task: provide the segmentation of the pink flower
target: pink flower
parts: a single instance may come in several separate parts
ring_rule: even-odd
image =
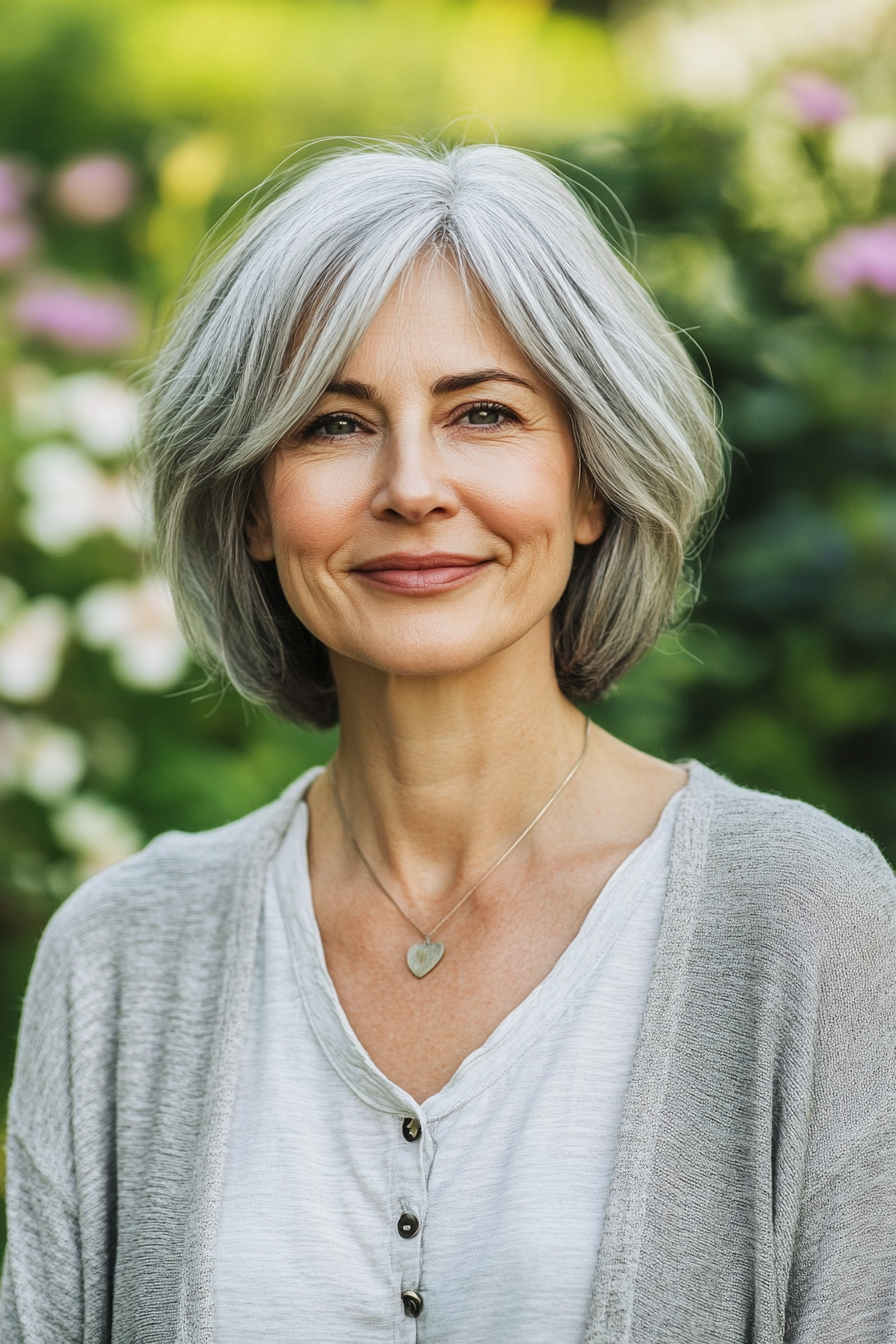
[[[31,251],[36,240],[36,232],[28,220],[14,217],[0,217],[0,269],[12,267],[24,260]]]
[[[0,216],[16,214],[22,206],[28,193],[26,176],[21,167],[14,162],[7,160],[0,160]]]
[[[846,118],[853,109],[853,101],[847,90],[826,76],[816,72],[806,71],[792,74],[785,83],[792,100],[798,120],[806,127],[821,127],[833,125]]]
[[[843,294],[864,285],[886,294],[896,294],[896,218],[876,225],[843,229],[820,250],[815,261],[816,276],[823,289],[835,294]]]
[[[55,179],[53,193],[58,206],[73,219],[86,223],[102,223],[117,217],[126,211],[132,202],[135,186],[135,173],[126,161],[114,155],[102,155],[77,160],[61,169]]]
[[[112,351],[131,345],[137,336],[138,326],[137,314],[132,300],[127,294],[110,292],[98,293],[89,291],[73,281],[37,283],[22,290],[14,301],[12,313],[16,325],[25,333],[43,338],[65,348],[81,351]]]

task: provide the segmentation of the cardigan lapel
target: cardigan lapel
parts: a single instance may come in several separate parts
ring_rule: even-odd
[[[653,1175],[653,1156],[663,1117],[669,1074],[669,1054],[688,987],[688,958],[698,906],[703,889],[707,848],[718,776],[698,763],[689,761],[690,781],[675,824],[666,897],[656,956],[625,1105],[603,1229],[585,1344],[637,1344],[632,1333],[645,1207]]]
[[[215,1335],[214,1276],[218,1223],[226,1157],[249,1015],[259,927],[267,869],[310,783],[321,771],[317,768],[307,771],[287,789],[272,809],[265,810],[263,826],[258,827],[233,875],[230,893],[232,916],[222,960],[215,1035],[193,1183],[190,1220],[183,1249],[177,1320],[176,1344],[213,1344]]]

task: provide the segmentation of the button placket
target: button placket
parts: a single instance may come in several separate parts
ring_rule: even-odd
[[[400,1273],[400,1292],[395,1303],[395,1310],[407,1327],[406,1331],[399,1327],[399,1337],[414,1341],[417,1336],[417,1319],[426,1312],[425,1294],[421,1285],[423,1236],[425,1229],[427,1190],[434,1152],[432,1140],[425,1118],[418,1116],[405,1116],[396,1127],[393,1173],[393,1216],[389,1227],[383,1231],[392,1239],[392,1258]]]

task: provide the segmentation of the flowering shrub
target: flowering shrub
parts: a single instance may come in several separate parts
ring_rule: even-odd
[[[10,578],[0,577],[0,692],[7,700],[26,703],[45,699],[55,686],[59,676],[63,651],[68,633],[68,618],[65,606],[58,598],[48,596],[28,603],[21,589]]]
[[[171,600],[166,585],[155,576],[132,585],[114,581],[94,586],[82,598],[77,609],[77,628],[87,647],[107,650],[111,653],[113,670],[124,685],[147,690],[164,690],[180,681],[187,669],[188,651],[177,625]]]
[[[815,262],[816,271],[821,287],[835,294],[846,294],[864,285],[883,294],[896,294],[896,220],[888,220],[879,224],[845,228],[820,249]]]
[[[796,116],[804,127],[827,127],[832,126],[848,117],[853,110],[853,101],[848,91],[835,81],[816,71],[803,71],[792,74],[786,81],[786,87],[792,99]]]
[[[12,716],[4,713],[0,718],[0,785],[5,791],[20,790],[41,804],[50,804],[70,795],[82,778],[86,764],[83,741],[75,731],[52,723],[40,716],[32,714]]]
[[[673,757],[697,756],[739,780],[810,800],[869,833],[896,859],[896,478],[896,117],[879,106],[873,114],[831,79],[784,78],[785,100],[764,92],[741,126],[683,112],[646,119],[603,145],[565,150],[625,203],[639,230],[639,267],[668,314],[688,334],[719,398],[723,429],[735,449],[726,517],[704,561],[703,597],[690,629],[649,657],[599,712],[602,723],[640,746]]]
[[[132,347],[139,332],[135,304],[126,294],[111,292],[92,292],[82,285],[72,282],[40,277],[27,283],[14,298],[11,311],[14,323],[25,336],[43,338],[66,349],[87,352],[115,352]]]
[[[896,227],[896,108],[892,92],[893,31],[846,6],[825,6],[825,31],[841,23],[842,59],[831,44],[816,68],[805,27],[770,7],[696,5],[622,34],[629,62],[652,32],[672,36],[641,85],[666,91],[639,108],[606,30],[540,5],[403,5],[367,0],[350,5],[254,6],[233,0],[219,24],[197,23],[193,6],[70,0],[63,6],[31,6],[28,42],[0,42],[0,795],[0,1042],[0,1087],[8,1076],[16,1013],[37,932],[79,880],[169,827],[213,827],[267,801],[294,776],[329,755],[335,739],[278,724],[207,681],[189,661],[165,591],[144,552],[147,522],[129,464],[138,406],[130,376],[168,308],[205,228],[241,198],[290,146],[340,127],[363,134],[447,124],[459,111],[480,106],[511,142],[553,146],[624,250],[629,240],[620,200],[638,229],[637,267],[712,378],[735,452],[728,516],[705,562],[704,599],[688,632],[666,640],[595,713],[614,732],[667,757],[698,756],[740,781],[807,798],[868,831],[896,857]],[[477,42],[514,55],[498,63],[469,59]],[[0,26],[21,22],[27,0],[8,0]],[[243,16],[242,40],[233,42],[227,25]],[[275,41],[281,22],[303,40]],[[348,73],[333,78],[332,51]]]
[[[117,218],[127,211],[133,200],[136,184],[136,176],[131,164],[117,155],[101,155],[76,160],[63,166],[56,174],[52,189],[56,205],[72,219],[91,224],[103,223]]]
[[[36,234],[34,228],[27,219],[13,217],[9,218],[0,218],[0,269],[7,270],[16,267],[26,260],[33,251],[36,241]]]

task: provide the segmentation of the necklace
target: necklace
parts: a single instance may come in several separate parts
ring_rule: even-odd
[[[335,803],[345,834],[374,883],[424,941],[412,944],[407,953],[407,963],[410,970],[418,979],[426,975],[442,960],[445,949],[443,943],[433,940],[435,935],[462,907],[529,834],[572,780],[583,763],[588,748],[591,731],[591,721],[586,718],[584,740],[580,755],[566,776],[535,817],[505,851],[478,879],[443,918],[427,933],[417,925],[383,883],[363,852],[347,818],[339,791],[334,758],[329,761],[328,769]]]

